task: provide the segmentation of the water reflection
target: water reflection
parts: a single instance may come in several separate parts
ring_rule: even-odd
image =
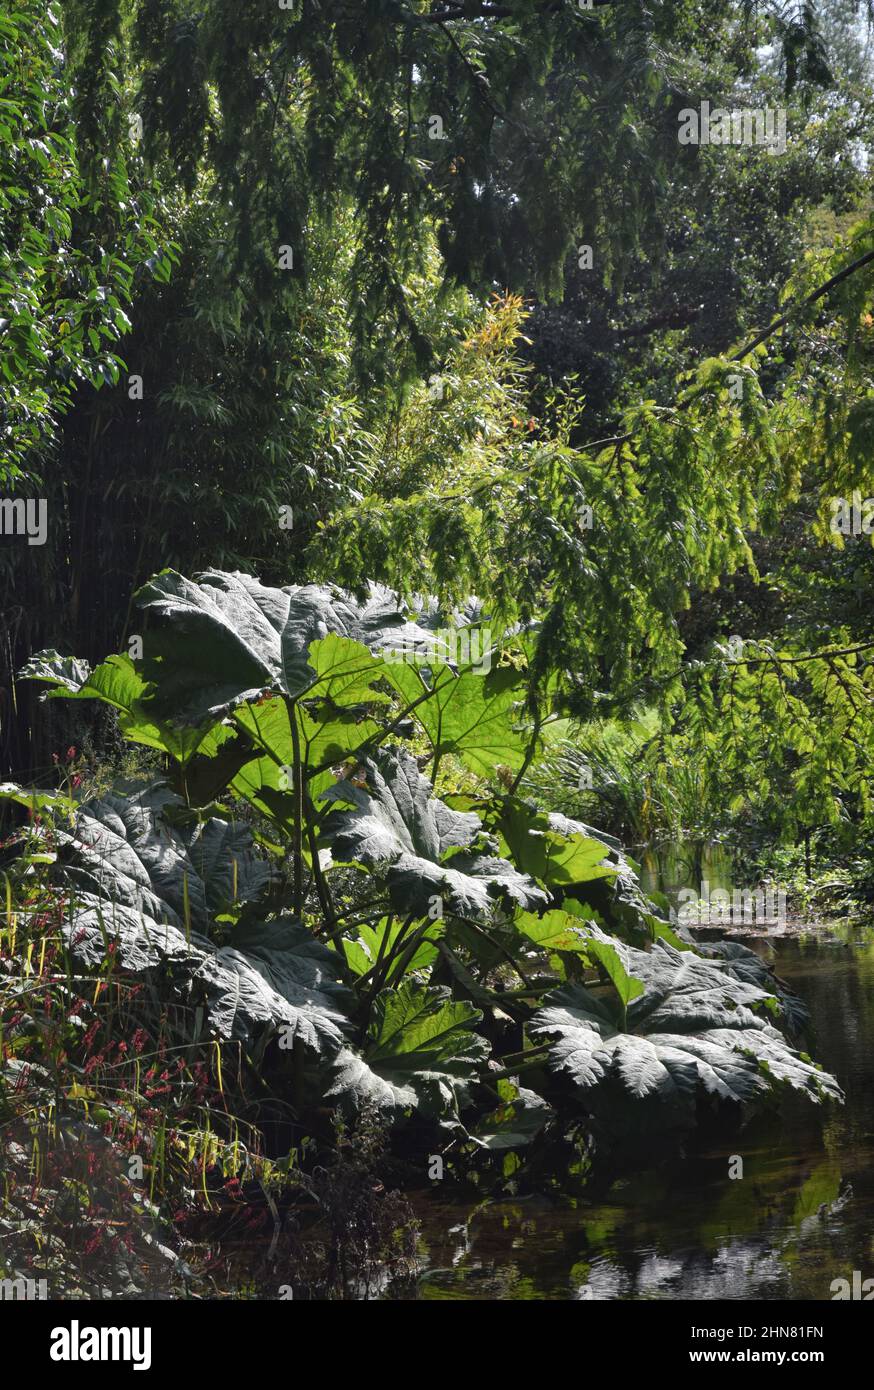
[[[713,890],[732,890],[733,859],[730,850],[720,842],[689,840],[680,842],[671,842],[634,851],[634,856],[640,865],[641,886],[645,892],[661,891],[674,900],[680,890],[691,888],[698,890],[703,882],[707,882]]]
[[[840,1080],[848,1103],[823,1112],[789,1096],[778,1114],[757,1117],[741,1132],[699,1147],[661,1167],[617,1180],[602,1199],[535,1194],[525,1198],[466,1206],[440,1200],[439,1193],[420,1194],[424,1265],[419,1297],[479,1299],[830,1299],[832,1279],[874,1274],[874,938],[853,933],[782,937],[774,943],[776,971],[811,1007],[818,1060]],[[733,1157],[743,1159],[743,1178],[732,1180],[728,1176]]]

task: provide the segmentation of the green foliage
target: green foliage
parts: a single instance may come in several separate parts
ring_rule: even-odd
[[[541,430],[527,414],[515,351],[524,318],[521,303],[510,298],[491,305],[471,350],[495,360],[505,382],[507,399],[482,422],[469,448],[460,438],[454,466],[421,477],[417,493],[369,499],[368,506],[339,513],[313,552],[319,566],[353,584],[358,566],[401,588],[409,582],[411,554],[417,556],[418,581],[453,603],[472,591],[488,595],[488,614],[501,626],[538,620],[532,653],[533,691],[543,698],[558,672],[568,707],[582,718],[626,706],[645,680],[668,692],[684,651],[677,620],[695,587],[709,588],[741,567],[756,571],[746,534],[788,494],[773,418],[753,369],[742,368],[746,385],[740,409],[729,396],[726,381],[733,368],[729,359],[708,359],[682,385],[677,405],[664,409],[649,400],[626,410],[616,437],[585,448],[570,443],[577,413],[571,403],[558,404],[555,425]]]
[[[127,978],[159,988],[164,1004],[171,998],[186,1006],[182,1016],[182,1036],[194,1041],[202,1037],[242,1038],[255,1049],[281,1029],[288,1046],[296,1039],[319,1055],[336,1053],[344,1040],[345,1017],[339,1009],[338,960],[298,923],[278,917],[267,936],[257,923],[239,922],[244,904],[260,896],[269,879],[269,867],[253,857],[250,831],[217,818],[180,824],[185,805],[159,786],[129,797],[115,796],[81,807],[73,834],[58,828],[58,864],[75,891],[78,911],[62,932],[73,954],[86,965],[98,970],[112,941],[111,956]],[[205,933],[214,930],[216,921],[238,921],[227,946],[217,948]],[[194,1010],[194,1032],[187,1016]]]
[[[388,750],[377,760],[366,759],[357,770],[354,783],[345,779],[322,794],[334,804],[350,803],[352,811],[335,810],[323,825],[320,840],[330,848],[335,863],[352,864],[368,869],[384,865],[385,878],[395,911],[423,918],[433,903],[462,918],[489,917],[496,901],[532,908],[545,905],[546,897],[528,876],[520,873],[511,863],[496,856],[477,814],[454,811],[432,796],[430,786],[409,754]]]
[[[180,982],[193,961],[182,961],[179,989],[165,977],[138,978],[100,947],[100,968],[90,971],[68,955],[63,934],[69,923],[68,888],[52,887],[46,866],[24,865],[51,836],[48,820],[35,819],[16,836],[16,857],[4,846],[9,877],[0,927],[0,1204],[0,1278],[45,1278],[49,1297],[118,1298],[275,1297],[277,1278],[289,1281],[298,1297],[356,1297],[351,1286],[389,1268],[406,1275],[411,1269],[413,1232],[409,1207],[377,1179],[386,1131],[373,1112],[316,1140],[298,1131],[292,1147],[278,1156],[261,1120],[265,1082],[237,1043],[216,1038],[196,983],[187,998]],[[331,955],[311,937],[278,924],[268,943],[247,937],[248,958],[267,974],[291,965],[299,991],[312,983],[319,957]],[[332,1228],[330,1252],[310,1230],[313,1206]],[[285,1211],[287,1230],[279,1231],[278,1209]]]
[[[104,147],[108,156],[99,169],[85,113],[98,122],[107,111],[105,91],[97,98],[91,85],[105,79],[102,62],[74,47],[63,61],[64,22],[51,8],[24,0],[0,17],[0,211],[3,229],[0,253],[0,482],[32,481],[34,460],[52,441],[60,415],[69,408],[78,383],[87,382],[97,389],[118,383],[121,363],[117,349],[131,322],[127,313],[137,272],[168,278],[174,248],[161,245],[148,190],[134,185],[117,139]]]
[[[167,709],[174,708],[179,723],[214,719],[268,689],[293,699],[322,687],[332,703],[353,703],[361,694],[347,677],[341,690],[336,684],[344,674],[342,650],[333,645],[317,672],[308,662],[310,643],[331,633],[376,650],[428,639],[425,633],[403,619],[394,595],[375,586],[364,603],[313,585],[280,589],[270,589],[245,575],[207,571],[196,584],[173,572],[164,572],[138,592],[137,606],[168,623],[158,634],[150,635],[143,671],[147,679],[158,682]]]
[[[254,857],[248,828],[214,818],[200,825],[196,818],[179,819],[185,812],[184,803],[159,785],[126,796],[113,794],[81,807],[74,837],[59,829],[60,858],[66,864],[71,882],[85,890],[98,893],[111,901],[145,911],[150,917],[203,931],[212,919],[260,895],[270,878],[268,866]]]
[[[93,972],[110,956],[173,1009],[202,1008],[195,1035],[234,1038],[278,1070],[296,1106],[372,1104],[502,1148],[501,1133],[533,1138],[568,1101],[530,1041],[560,985],[625,1026],[701,963],[641,891],[635,867],[588,818],[634,838],[747,816],[784,835],[819,822],[869,822],[870,651],[850,625],[809,623],[784,644],[762,631],[736,658],[702,617],[695,659],[688,661],[694,605],[725,581],[755,584],[762,541],[786,509],[819,490],[822,542],[828,492],[869,486],[871,225],[799,263],[802,216],[826,191],[822,172],[790,187],[812,145],[841,167],[832,216],[842,216],[862,187],[839,112],[813,91],[831,78],[816,12],[674,4],[448,6],[330,3],[319,10],[165,0],[71,1],[64,18],[5,19],[0,54],[10,135],[2,180],[3,276],[24,286],[0,332],[0,370],[19,392],[6,403],[11,474],[43,472],[62,540],[49,558],[27,557],[20,592],[33,624],[88,637],[87,662],[51,649],[30,660],[22,677],[50,687],[51,702],[97,700],[127,738],[165,759],[166,783],[93,802],[6,787],[3,798],[58,822],[21,871],[48,866],[75,894],[66,945]],[[721,151],[677,157],[677,110],[717,91],[790,102],[793,122],[811,117],[785,169],[758,150],[734,166],[692,258],[687,246],[719,184]],[[810,1091],[809,1074],[774,1029],[743,1025],[743,1048],[712,1038],[722,1005],[709,1000],[670,1079],[676,1087],[717,1046],[721,1098],[757,1098],[762,1064]],[[544,351],[545,300],[567,292],[561,313],[604,329],[607,385],[584,405],[567,358]],[[678,282],[696,298],[718,264],[708,316],[682,362],[673,338]],[[767,1000],[778,1022],[780,1003],[744,956],[700,967]],[[732,344],[751,318],[769,317],[774,286],[796,260],[780,320],[748,344]],[[440,624],[481,637],[491,670],[446,651]],[[593,295],[584,315],[573,260],[580,240],[599,248]],[[124,391],[116,347],[135,305],[125,367],[147,381],[142,401]],[[596,775],[590,800],[553,786],[582,759]],[[651,709],[649,728],[611,739],[603,719],[636,712]],[[569,741],[537,763],[556,714],[574,716]],[[648,318],[659,332],[650,352],[619,354],[616,337],[649,338]],[[737,249],[735,203],[761,234]],[[544,1105],[524,1100],[513,1067],[523,1065]],[[93,657],[141,636],[144,656]],[[10,55],[24,41],[24,99],[6,95],[23,74]],[[159,564],[165,567],[122,612],[129,588]],[[406,604],[383,585],[435,595]],[[649,1053],[630,1090],[648,1092]],[[620,304],[644,321],[615,325]],[[142,117],[141,146],[123,127]]]
[[[659,942],[649,954],[621,945],[609,945],[621,968],[633,974],[640,989],[619,991],[620,1010],[579,985],[570,985],[558,990],[532,1022],[532,1033],[556,1038],[551,1051],[552,1065],[569,1076],[595,1113],[614,1123],[624,1108],[633,1127],[646,1122],[646,1112],[656,1106],[659,1114],[677,1124],[688,1124],[700,1092],[745,1105],[781,1086],[793,1087],[816,1101],[842,1096],[836,1082],[789,1048],[781,1033],[756,1012],[774,1002],[763,990],[734,978],[726,969]]]
[[[249,578],[212,571],[196,583],[165,573],[144,588],[139,600],[160,614],[142,662],[143,682],[125,708],[129,737],[171,729],[164,748],[185,786],[211,772],[210,805],[201,811],[161,784],[79,807],[74,828],[56,827],[57,865],[75,903],[64,938],[73,957],[99,971],[107,960],[166,1000],[194,1007],[198,1034],[236,1039],[260,1059],[274,1038],[293,1053],[293,1093],[299,1105],[326,1099],[354,1109],[373,1105],[399,1122],[411,1115],[492,1149],[535,1138],[547,1116],[541,1104],[516,1125],[513,1097],[495,1092],[492,1083],[543,1066],[531,1036],[562,1029],[575,1059],[593,1035],[579,1008],[605,1023],[619,1011],[623,1029],[602,1035],[633,1097],[663,1100],[645,1108],[646,1124],[676,1125],[678,1096],[694,1092],[693,1057],[705,1088],[725,1101],[745,1102],[767,1092],[766,1076],[818,1096],[839,1092],[750,1009],[766,1007],[779,1022],[782,1003],[742,955],[705,962],[680,941],[642,894],[633,867],[584,823],[537,810],[496,785],[443,799],[400,739],[417,725],[439,753],[449,678],[463,710],[470,680],[490,677],[447,665],[434,632],[411,624],[413,637],[431,641],[427,663],[410,673],[382,644],[408,631],[405,609],[392,594],[372,589],[364,605],[338,590],[264,587]],[[28,677],[50,683],[52,699],[93,696],[118,707],[117,677],[129,692],[140,671],[106,662],[97,672],[44,653],[32,662]],[[486,1022],[497,1006],[520,1029],[527,1047],[489,1067],[494,1045]],[[247,828],[232,818],[235,797],[271,827],[261,838],[274,869],[258,858]],[[448,726],[448,747],[480,769],[480,750]],[[522,748],[534,746],[539,728],[516,714]],[[567,1019],[555,991],[562,980],[575,982]],[[190,754],[183,728],[198,730],[209,753]],[[567,1107],[545,1078],[543,1105]],[[268,762],[281,771],[273,787],[258,770]],[[647,952],[626,943],[658,943]]]
[[[441,1117],[450,1131],[460,1126],[460,1111],[466,1099],[467,1087],[489,1056],[489,1043],[472,1029],[483,1016],[467,1002],[452,1000],[447,989],[429,988],[410,978],[394,990],[385,990],[375,1003],[371,1024],[364,1039],[362,1055],[341,1053],[327,1096],[341,1096],[344,1103],[400,1111],[416,1109],[427,1115]]]

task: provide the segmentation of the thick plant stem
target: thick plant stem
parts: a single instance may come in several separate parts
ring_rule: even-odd
[[[542,717],[538,716],[534,720],[530,739],[527,746],[523,762],[517,774],[512,783],[511,792],[516,793],[535,756],[538,741],[543,722]]]
[[[369,998],[374,998],[383,985],[398,955],[403,942],[412,924],[416,920],[415,915],[411,914],[404,921],[390,950],[386,951],[389,935],[388,926],[382,938],[376,961],[372,969],[364,979],[370,979]]]
[[[296,703],[293,699],[287,701],[293,749],[293,776],[294,816],[292,856],[293,862],[293,895],[295,915],[300,916],[303,909],[304,894],[303,881],[303,819],[304,811],[300,735],[296,715]]]
[[[408,965],[414,956],[432,924],[428,918],[412,936],[406,946],[399,963],[398,976],[402,977]],[[388,968],[389,970],[394,962],[394,958],[389,963]]]
[[[488,1081],[492,1082],[498,1080],[511,1078],[542,1067],[549,1051],[548,1047],[543,1049],[537,1049],[538,1055],[535,1059],[524,1063],[488,1073]]]
[[[307,833],[309,849],[312,862],[313,876],[320,904],[325,921],[325,926],[328,933],[333,933],[336,925],[336,915],[332,895],[328,884],[322,871],[314,826],[308,814]],[[309,806],[307,797],[307,813],[309,813]]]

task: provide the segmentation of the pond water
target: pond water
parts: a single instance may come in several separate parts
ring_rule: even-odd
[[[437,1190],[413,1196],[422,1232],[423,1266],[417,1288],[419,1298],[554,1300],[711,1299],[830,1300],[836,1278],[874,1277],[874,929],[838,929],[827,932],[796,932],[773,941],[745,936],[745,944],[772,957],[777,973],[807,1003],[812,1015],[817,1060],[837,1077],[846,1094],[846,1106],[824,1110],[792,1097],[775,1113],[755,1118],[745,1129],[693,1149],[655,1168],[620,1178],[598,1198],[538,1193],[519,1199],[479,1202],[446,1200]],[[728,1177],[734,1155],[743,1158],[743,1179]]]
[[[722,842],[704,842],[691,839],[683,842],[667,842],[655,848],[645,846],[632,852],[640,867],[640,881],[644,892],[661,891],[675,901],[679,889],[692,888],[701,893],[702,885],[708,885],[711,890],[717,889],[731,891],[733,884],[733,859],[730,849]]]

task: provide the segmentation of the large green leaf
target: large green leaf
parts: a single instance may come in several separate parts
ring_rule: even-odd
[[[582,919],[560,909],[553,909],[540,916],[523,910],[517,911],[513,919],[514,926],[531,942],[538,947],[549,952],[565,952],[585,955],[591,938]]]
[[[266,817],[274,822],[284,834],[290,835],[294,824],[295,800],[286,772],[270,757],[264,756],[247,762],[236,774],[230,784],[233,791],[246,800]]]
[[[426,986],[407,979],[395,990],[384,991],[377,1000],[362,1054],[346,1049],[336,1060],[329,1094],[353,1101],[359,1107],[368,1105],[393,1111],[415,1109],[455,1124],[467,1097],[467,1088],[487,1060],[490,1050],[488,1042],[472,1030],[483,1015],[469,1003],[453,1001],[447,989]]]
[[[781,980],[774,975],[767,961],[754,951],[737,941],[697,942],[693,946],[698,954],[721,963],[726,972],[739,979],[759,986],[775,996],[774,1014],[779,1016],[781,1024],[792,1039],[802,1037],[809,1026],[810,1014],[805,1002],[791,992]]]
[[[276,696],[237,706],[232,716],[233,721],[264,755],[255,757],[237,771],[231,784],[235,790],[283,826],[289,826],[294,804],[292,792],[295,751],[290,718],[296,718],[303,775],[309,796],[314,799],[336,780],[332,765],[341,764],[379,734],[380,725],[352,709],[334,709],[332,701],[306,708],[299,704],[292,709],[284,698]]]
[[[481,918],[491,913],[497,903],[514,903],[529,909],[547,907],[548,897],[531,879],[491,852],[494,847],[477,814],[454,811],[432,795],[431,785],[421,774],[414,758],[404,750],[386,749],[362,764],[360,777],[339,782],[323,794],[325,800],[347,803],[353,809],[332,811],[325,824],[322,841],[331,847],[334,862],[355,865],[384,874],[395,910],[426,917],[434,897],[441,898],[447,910],[460,916]]]
[[[161,719],[148,709],[149,684],[137,671],[129,656],[122,654],[112,655],[92,670],[86,661],[70,657],[62,657],[55,651],[47,650],[34,655],[22,669],[19,679],[43,682],[52,687],[44,698],[97,699],[112,706],[118,711],[120,728],[127,739],[166,752],[185,765],[196,754],[211,756],[233,735],[233,731],[208,718],[196,727],[179,726],[169,718]]]
[[[344,1008],[347,996],[337,981],[338,963],[336,955],[319,946],[305,927],[287,918],[265,925],[263,938],[248,939],[243,931],[220,949],[198,931],[185,931],[171,922],[172,909],[162,921],[142,908],[79,892],[76,911],[62,930],[74,959],[91,970],[99,968],[110,946],[114,968],[152,988],[162,1010],[171,999],[184,1013],[183,1036],[190,1041],[201,1035],[261,1044],[279,1032],[284,1047],[297,1041],[319,1057],[335,1057],[344,1045],[350,1026]]]
[[[257,898],[269,882],[270,868],[255,856],[249,828],[214,817],[203,823],[188,815],[184,801],[159,783],[125,796],[113,793],[82,806],[73,834],[59,828],[60,857],[73,883],[87,891],[140,910],[154,919],[205,931],[215,915]]]
[[[582,883],[565,885],[563,901],[564,908],[585,918],[593,918],[613,933],[638,944],[644,941],[662,939],[680,950],[688,947],[672,931],[669,923],[654,910],[655,904],[643,893],[635,867],[621,852],[610,850],[606,862],[613,872],[607,877],[591,879]]]
[[[620,944],[594,928],[590,928],[587,946],[587,953],[590,960],[600,966],[610,981],[624,1010],[632,1000],[643,994],[644,986],[642,980],[631,975],[625,955],[621,948]]]
[[[279,917],[267,921],[261,920],[241,923],[234,928],[224,951],[232,950],[244,956],[249,966],[257,971],[273,989],[285,999],[307,1000],[315,991],[321,1004],[334,1008],[351,1005],[351,994],[345,985],[339,982],[340,971],[335,952],[314,937],[310,931],[293,917]]]
[[[309,710],[298,708],[297,713],[301,734],[302,756],[308,795],[314,800],[336,781],[335,766],[342,764],[357,755],[382,733],[380,727],[374,720],[348,711],[333,712],[320,710],[314,715]]]
[[[357,928],[357,936],[354,940],[343,939],[343,951],[349,968],[358,976],[367,974],[379,959],[384,959],[397,943],[403,932],[403,923],[393,918],[385,917],[372,926],[366,924]],[[431,965],[437,957],[438,951],[436,943],[445,930],[442,922],[436,921],[429,926],[425,935],[406,964],[404,972],[424,969]],[[391,965],[386,974],[386,984],[392,984],[402,963],[399,957]]]
[[[524,746],[515,717],[521,698],[521,676],[511,668],[497,668],[487,673],[469,669],[457,673],[447,665],[439,665],[426,674],[410,664],[400,662],[386,664],[386,677],[409,704],[428,689],[432,690],[429,698],[417,706],[412,714],[425,730],[437,755],[454,753],[481,776],[489,776],[499,764],[518,771],[524,761]]]
[[[95,675],[87,661],[69,656],[62,656],[53,648],[32,655],[19,673],[19,679],[44,682],[57,688],[48,693],[47,697],[57,694],[67,698],[104,698],[102,677],[106,678],[107,686],[117,679],[120,687],[120,699],[122,707],[129,705],[131,698],[141,694],[142,683],[134,681],[133,685],[124,679],[125,670],[116,671],[106,663],[96,669],[101,675],[92,680]],[[133,672],[132,664],[127,658],[127,664]]]
[[[469,803],[482,817],[487,827],[498,835],[500,848],[522,872],[529,873],[547,886],[567,886],[585,883],[598,879],[614,880],[619,868],[607,860],[611,853],[610,846],[582,823],[555,813],[542,812],[519,798],[511,796],[496,796],[487,801]]]
[[[101,964],[111,943],[113,964],[130,976],[148,981],[163,1002],[170,998],[188,1009],[192,1029],[200,1008],[203,1031],[216,1037],[265,1040],[282,1028],[286,1045],[296,1039],[319,1055],[334,1056],[343,1044],[349,1025],[343,1010],[349,994],[337,980],[342,968],[338,956],[316,940],[302,924],[286,917],[259,924],[242,919],[233,929],[228,943],[218,948],[207,936],[216,916],[256,898],[268,883],[269,869],[255,857],[249,829],[214,817],[202,823],[191,818],[182,800],[160,785],[126,796],[110,795],[81,808],[73,834],[57,828],[64,870],[75,891],[74,910],[64,932],[73,957],[92,969]]]
[[[360,641],[331,632],[328,636],[312,641],[309,647],[309,664],[316,677],[311,692],[337,706],[347,706],[362,702],[369,704],[386,703],[390,697],[383,692],[374,690],[374,683],[386,674],[385,662]]]
[[[644,987],[641,981],[629,975],[618,943],[599,930],[594,923],[585,923],[578,917],[557,908],[540,917],[520,911],[515,914],[514,924],[521,933],[539,947],[550,952],[569,953],[582,956],[589,965],[601,967],[611,982],[623,1006],[642,993]]]
[[[271,588],[245,574],[208,570],[195,582],[167,569],[145,585],[136,596],[140,607],[165,620],[161,627],[147,636],[143,665],[144,676],[156,683],[155,706],[184,723],[197,724],[222,716],[237,705],[267,691],[298,697],[312,686],[320,673],[309,662],[310,644],[332,633],[356,642],[374,654],[399,643],[428,640],[427,633],[407,621],[392,591],[374,585],[363,603],[335,588],[312,585]],[[337,670],[333,676],[323,670],[322,677],[340,689],[350,676]],[[333,665],[341,654],[333,649],[317,654],[317,664]],[[347,664],[354,659],[347,649],[343,656]],[[360,683],[361,671],[353,678]]]
[[[635,1123],[692,1123],[697,1096],[703,1093],[740,1104],[755,1101],[782,1086],[792,1087],[815,1101],[842,1096],[836,1081],[790,1047],[782,1034],[761,1015],[771,999],[765,990],[737,979],[720,966],[660,941],[648,953],[611,941],[627,976],[643,982],[644,991],[623,1009],[577,984],[560,988],[534,1018],[530,1031],[553,1038],[551,1065],[570,1077],[584,1098],[587,1109],[611,1122],[631,1115]],[[638,1102],[630,1112],[627,1101]]]

